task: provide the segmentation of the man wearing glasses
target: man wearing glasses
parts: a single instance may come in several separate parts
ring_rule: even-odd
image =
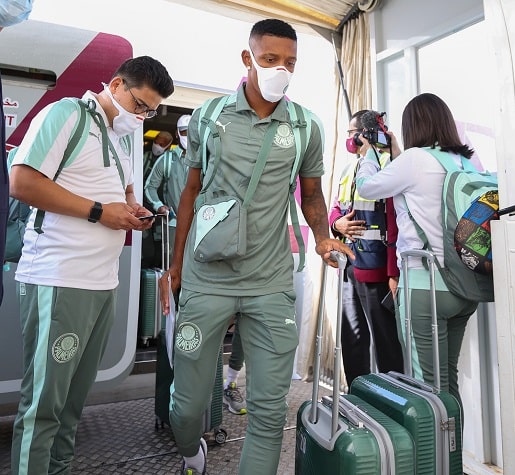
[[[137,219],[151,213],[137,202],[133,187],[133,162],[127,139],[141,126],[146,118],[154,116],[160,103],[174,91],[173,81],[164,66],[153,58],[143,56],[125,61],[100,93],[87,91],[82,98],[83,109],[79,101],[67,98],[48,105],[34,118],[14,159],[11,174],[11,195],[34,207],[25,232],[23,252],[16,271],[24,349],[24,374],[18,411],[13,430],[11,467],[13,475],[24,474],[69,473],[74,454],[75,433],[87,395],[95,379],[114,319],[119,259],[127,231],[149,229],[152,220]],[[62,166],[65,152],[76,127],[83,127],[80,140]],[[37,223],[37,208],[45,211],[42,221]]]

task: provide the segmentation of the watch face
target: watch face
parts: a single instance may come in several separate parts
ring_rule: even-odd
[[[103,212],[102,205],[99,203],[97,201],[91,209],[88,220],[91,222],[95,222],[99,220]]]

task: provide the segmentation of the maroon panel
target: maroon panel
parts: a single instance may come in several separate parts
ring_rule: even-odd
[[[19,145],[28,128],[30,123],[36,114],[47,105],[64,97],[81,97],[87,89],[97,92],[102,89],[101,82],[108,82],[121,63],[127,59],[131,58],[133,54],[132,46],[127,40],[118,36],[99,32],[77,57],[70,64],[57,79],[57,84],[55,88],[46,92],[18,125],[14,132],[9,136],[9,143]]]

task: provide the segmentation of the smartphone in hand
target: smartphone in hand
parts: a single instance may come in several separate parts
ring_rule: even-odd
[[[139,220],[142,220],[153,219],[157,217],[163,216],[167,216],[164,214],[152,214],[150,215],[138,217]]]
[[[382,306],[389,311],[394,314],[395,312],[395,304],[393,295],[391,289],[386,295],[381,302]]]

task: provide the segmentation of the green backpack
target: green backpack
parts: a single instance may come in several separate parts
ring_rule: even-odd
[[[292,101],[287,101],[287,105],[296,146],[296,156],[289,180],[290,191],[289,196],[289,206],[292,225],[299,249],[299,264],[296,271],[301,272],[305,264],[305,246],[299,223],[295,198],[295,192],[297,185],[297,179],[304,155],[311,135],[312,121],[316,120],[308,109]],[[214,170],[208,182],[202,185],[204,189],[208,187],[213,179],[221,157],[221,139],[216,124],[218,118],[225,106],[236,102],[237,95],[235,94],[213,98],[206,101],[201,107],[199,117],[198,128],[202,154],[202,173],[204,177],[207,169],[207,143],[209,135],[212,134],[214,143]],[[323,129],[321,123],[317,121],[318,127],[323,135]]]
[[[435,259],[436,264],[450,292],[456,295],[469,300],[479,302],[494,301],[493,275],[489,274],[478,273],[465,264],[461,254],[456,248],[455,237],[458,224],[476,199],[490,191],[498,191],[497,177],[489,173],[477,171],[468,159],[461,157],[463,169],[458,167],[451,155],[437,149],[423,148],[432,155],[446,171],[442,195],[442,211],[444,267]],[[426,235],[408,210],[408,214],[414,223],[420,238],[424,243],[424,248],[432,251]]]

